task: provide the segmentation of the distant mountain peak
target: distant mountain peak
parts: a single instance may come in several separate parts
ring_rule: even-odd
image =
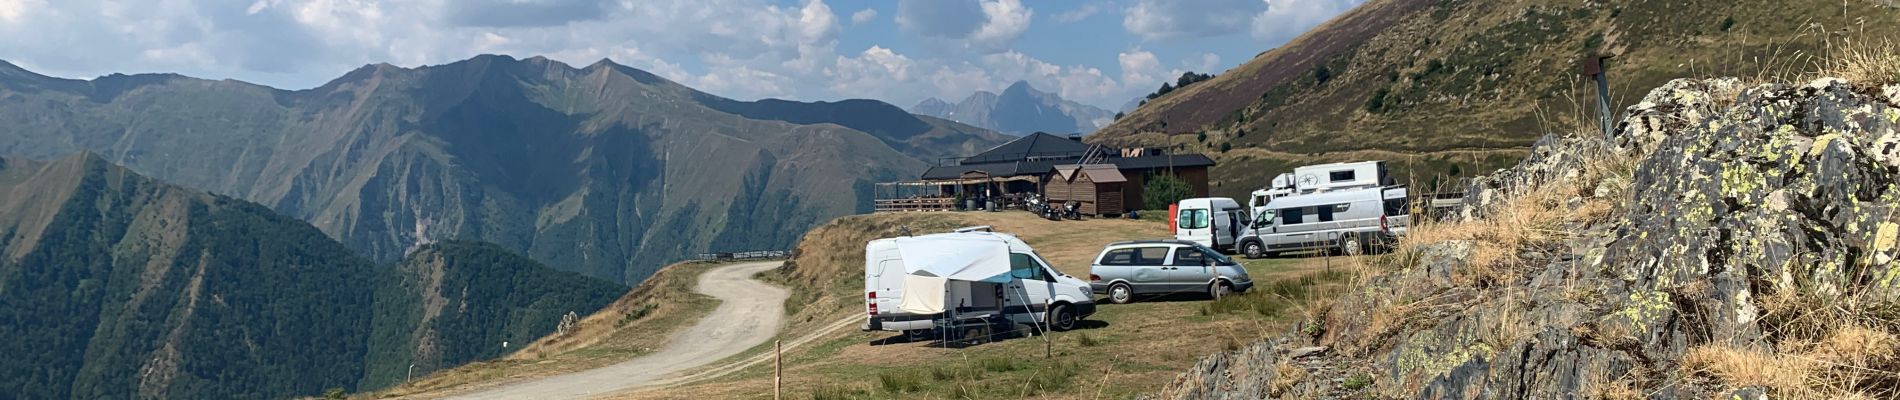
[[[1026,80],[1014,81],[1000,93],[978,90],[960,102],[952,104],[933,98],[927,99],[910,109],[913,113],[952,120],[1015,135],[1039,131],[1070,133],[1088,133],[1112,121],[1112,112],[1060,98],[1057,94],[1038,90]]]

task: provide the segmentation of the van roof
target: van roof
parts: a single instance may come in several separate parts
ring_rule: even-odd
[[[1275,208],[1296,207],[1367,200],[1382,201],[1386,199],[1386,191],[1395,189],[1402,190],[1402,186],[1349,189],[1281,197],[1273,199],[1263,206],[1269,208]]]
[[[1146,240],[1134,240],[1115,242],[1108,245],[1109,247],[1131,245],[1156,244],[1179,245],[1196,245],[1197,243],[1190,241],[1171,239],[1150,239]]]

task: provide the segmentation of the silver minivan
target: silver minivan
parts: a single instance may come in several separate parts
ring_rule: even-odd
[[[1243,267],[1235,261],[1210,248],[1194,242],[1178,240],[1120,241],[1105,247],[1092,264],[1090,276],[1092,291],[1097,294],[1105,294],[1112,303],[1126,304],[1139,294],[1206,293],[1215,297],[1229,293],[1244,292],[1253,286],[1253,282]]]

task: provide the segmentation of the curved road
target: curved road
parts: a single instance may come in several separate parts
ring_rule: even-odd
[[[719,299],[721,303],[716,309],[689,328],[674,334],[667,344],[656,352],[606,367],[514,383],[477,392],[449,396],[455,399],[559,399],[588,397],[657,384],[662,380],[731,356],[770,340],[778,333],[783,317],[783,304],[788,296],[787,290],[751,279],[754,274],[779,266],[779,261],[738,264],[716,268],[700,274],[696,291]]]

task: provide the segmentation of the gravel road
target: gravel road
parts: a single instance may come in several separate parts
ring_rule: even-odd
[[[754,274],[779,266],[779,261],[734,264],[707,271],[700,276],[696,291],[720,299],[720,306],[694,325],[673,335],[665,346],[650,354],[601,368],[513,383],[476,392],[452,395],[451,399],[560,399],[583,398],[652,385],[731,356],[770,340],[777,335],[783,320],[783,304],[788,295],[785,289],[751,279]]]

